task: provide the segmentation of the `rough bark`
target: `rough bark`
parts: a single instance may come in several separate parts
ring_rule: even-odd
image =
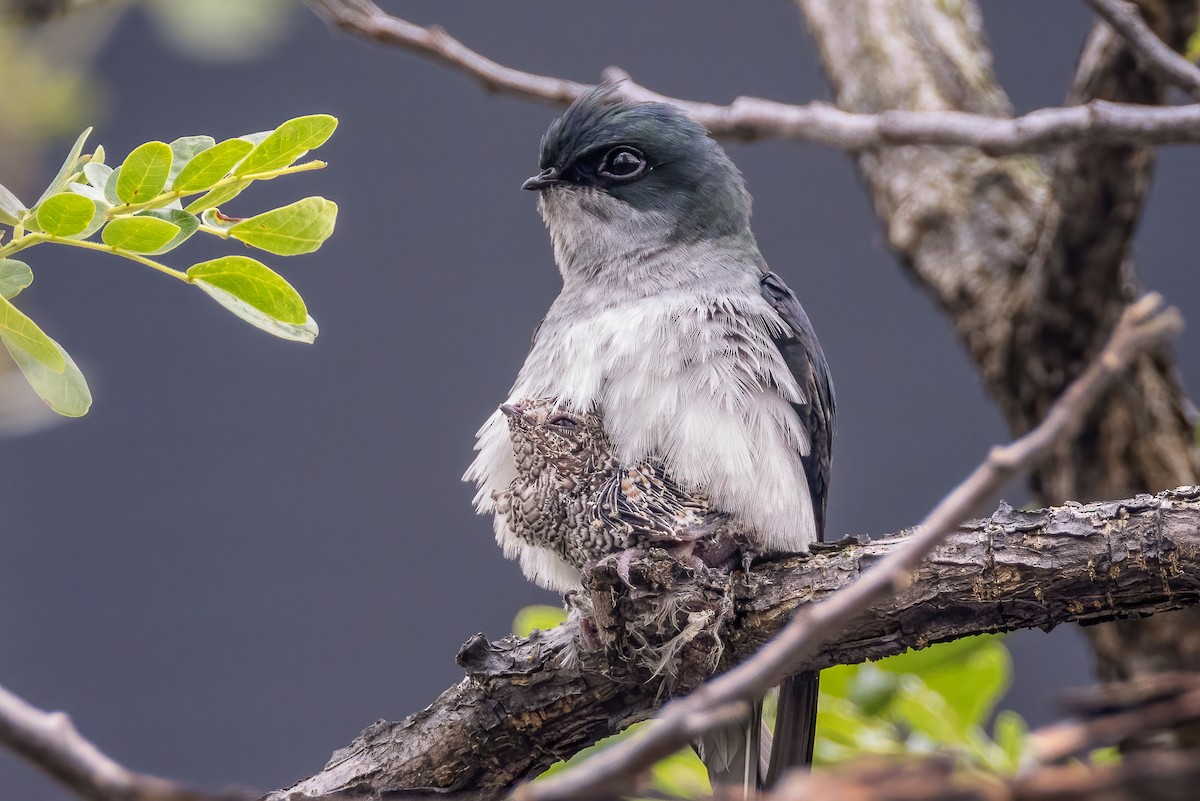
[[[1026,157],[992,158],[976,150],[897,147],[864,153],[857,159],[891,243],[905,268],[948,315],[1014,433],[1026,432],[1095,354],[1138,287],[1129,249],[1153,169],[1153,148],[1086,144],[1061,150],[1049,163]],[[1008,116],[1010,107],[992,72],[978,8],[971,2],[949,4],[926,0],[796,0],[817,42],[839,106],[850,111],[955,110]],[[1031,478],[1036,497],[1047,505],[1068,498],[1114,498],[1200,480],[1200,463],[1194,441],[1193,411],[1180,386],[1169,354],[1142,357],[1132,370],[1125,389],[1096,411],[1076,439],[1063,445]],[[1104,678],[1128,677],[1144,669],[1200,668],[1200,617],[1190,612],[1107,628],[1094,638]],[[1152,104],[1164,102],[1167,87],[1141,67],[1105,24],[1099,24],[1088,39],[1072,90],[1072,103],[1095,99]],[[1180,50],[1196,23],[1196,4],[1190,0],[1142,0],[1143,16],[1169,45]]]
[[[621,582],[613,565],[603,563],[589,575],[587,595],[576,602],[586,613],[554,631],[490,643],[480,635],[467,642],[458,656],[468,675],[421,712],[401,722],[378,721],[333,757],[321,773],[266,797],[272,801],[396,791],[463,792],[495,798],[511,785],[652,713],[669,695],[690,689],[714,669],[743,659],[784,625],[797,605],[835,593],[907,539],[904,532],[871,542],[843,540],[808,556],[758,564],[750,573],[695,575],[659,553],[633,564],[631,587]],[[1146,615],[1200,603],[1200,487],[1186,487],[1155,496],[1026,512],[1003,506],[992,517],[967,524],[933,554],[910,586],[846,625],[842,636],[806,667],[817,668],[878,658],[935,642],[981,633]],[[645,640],[651,618],[658,623],[656,640]],[[608,661],[613,653],[640,655],[632,659]],[[655,662],[665,656],[667,667],[654,674]],[[665,616],[662,598],[674,599]]]

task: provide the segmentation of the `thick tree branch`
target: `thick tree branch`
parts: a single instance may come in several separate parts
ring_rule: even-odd
[[[1137,5],[1126,0],[1087,0],[1088,4],[1118,33],[1137,56],[1142,67],[1165,81],[1182,89],[1195,97],[1200,97],[1200,69],[1180,55],[1151,29],[1144,19]]]
[[[866,611],[805,662],[806,669],[856,663],[975,634],[1143,616],[1200,603],[1200,487],[1185,487],[1170,492],[1111,502],[1021,512],[1004,505],[989,518],[967,523],[935,550],[906,587]],[[459,658],[468,675],[421,712],[401,722],[379,721],[336,753],[321,773],[266,797],[272,801],[324,798],[338,792],[460,791],[496,798],[518,781],[645,717],[661,703],[662,679],[633,681],[628,673],[599,660],[572,658],[581,635],[574,621],[552,631],[490,643],[480,635],[465,644]],[[728,662],[743,660],[783,627],[799,604],[829,598],[912,540],[911,531],[868,542],[847,540],[802,557],[760,564],[747,576],[735,574],[733,617],[722,637]],[[589,587],[594,598],[616,594],[614,617],[636,614],[637,601],[612,569],[594,573]],[[706,649],[703,644],[685,654],[676,691],[685,691],[700,680]],[[696,581],[684,573],[678,582]]]
[[[1012,347],[1020,349],[1035,341],[1056,344],[1028,357],[1023,374],[1012,371],[1009,392],[996,395],[1016,427],[1037,414],[1095,346],[1119,305],[1138,290],[1130,243],[1150,188],[1156,153],[1151,146],[1079,143],[1056,152],[1051,173],[1053,182],[1041,245],[1031,264],[1024,293],[1031,301]],[[1061,452],[1034,477],[1035,493],[1043,504],[1067,498],[1117,497],[1198,480],[1200,465],[1193,442],[1194,414],[1169,358],[1146,359],[1133,371],[1132,390],[1095,418],[1074,446]],[[1199,668],[1200,613],[1189,610],[1147,621],[1120,621],[1087,629],[1101,678],[1127,678],[1147,670]],[[1102,100],[1145,104],[1166,102],[1168,83],[1137,54],[1132,39],[1102,22],[1095,25],[1083,53],[1071,93],[1072,102]],[[1197,24],[1197,5],[1189,0],[1138,0],[1136,25],[1172,51],[1183,51]],[[1198,743],[1197,731],[1188,741]]]
[[[1042,213],[1041,233],[1022,273],[1012,273],[1004,290],[1019,293],[1023,303],[1000,325],[993,324],[996,349],[984,372],[1014,431],[1031,426],[1101,345],[1121,309],[1138,290],[1130,246],[1150,184],[1156,153],[1152,146],[1083,142],[1056,151],[1048,173],[1050,183]],[[1076,443],[1063,449],[1034,476],[1034,490],[1044,504],[1071,498],[1117,497],[1191,482],[1200,477],[1183,395],[1168,358],[1142,360],[1131,379],[1135,388],[1097,415]],[[1129,44],[1101,22],[1090,35],[1071,92],[1072,103],[1099,100],[1148,104],[1164,102],[1169,85],[1141,67]],[[1196,4],[1187,0],[1143,1],[1156,40],[1181,48],[1196,25]]]
[[[970,145],[995,154],[1044,151],[1080,139],[1104,142],[1141,142],[1158,145],[1200,142],[1200,105],[1160,108],[1098,102],[1076,107],[1042,109],[1012,120],[991,114],[956,111],[890,111],[878,114],[855,113],[822,103],[796,105],[743,96],[726,106],[664,96],[639,85],[620,69],[606,70],[606,79],[620,82],[621,93],[629,99],[667,102],[679,106],[719,137],[737,139],[783,138],[814,142],[851,152],[888,145]],[[420,26],[384,12],[370,0],[308,0],[334,25],[361,38],[414,52],[469,77],[491,91],[563,106],[596,86],[526,72],[496,63],[471,49],[440,28]]]
[[[247,801],[253,797],[246,793],[204,794],[157,777],[132,772],[111,759],[77,731],[66,713],[42,711],[0,686],[0,742],[82,798],[92,801]]]
[[[861,154],[857,160],[899,260],[947,313],[1014,433],[1028,430],[1096,353],[1138,284],[1128,247],[1150,184],[1155,152],[1149,146],[1081,143],[1058,150],[1049,169],[1041,161],[960,151],[954,156],[935,149],[886,150]],[[949,6],[925,0],[902,4],[872,0],[797,0],[817,41],[840,107],[854,112],[955,109],[1005,115],[1009,106],[991,71],[978,8],[972,1]],[[1194,411],[1181,388],[1171,357],[1166,352],[1138,360],[1126,387],[1092,415],[1078,437],[1062,446],[1032,477],[1035,498],[1046,506],[1067,499],[1115,498],[1200,481],[1200,462],[1194,441]],[[1146,622],[1129,621],[1091,630],[1105,677],[1128,677],[1140,671],[1200,668],[1200,616],[1190,612]],[[1149,104],[1164,102],[1167,86],[1142,68],[1125,43],[1107,24],[1098,24],[1090,36],[1072,88],[1072,102],[1103,100]],[[1178,51],[1196,26],[1198,6],[1191,0],[1138,0],[1143,16],[1158,37]]]

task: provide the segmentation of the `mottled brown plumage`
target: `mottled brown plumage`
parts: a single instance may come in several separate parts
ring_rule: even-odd
[[[559,408],[556,399],[526,399],[501,407],[507,416],[518,475],[505,490],[495,494],[496,506],[516,536],[534,546],[549,549],[577,570],[614,553],[653,546],[669,548],[679,557],[694,564],[724,561],[737,549],[728,530],[728,516],[711,509],[707,495],[685,491],[672,480],[658,460],[646,460],[622,469],[600,416],[595,411],[582,414]]]

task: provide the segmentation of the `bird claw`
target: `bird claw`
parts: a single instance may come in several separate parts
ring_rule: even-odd
[[[632,547],[624,550],[617,556],[616,569],[618,576],[628,588],[633,589],[634,586],[631,580],[630,573],[633,558],[646,555],[644,549],[637,547]]]

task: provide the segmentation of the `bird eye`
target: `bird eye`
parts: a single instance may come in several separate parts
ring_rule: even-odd
[[[643,154],[637,149],[627,146],[618,146],[608,151],[604,156],[597,170],[597,174],[601,177],[622,182],[634,180],[640,177],[647,170],[647,163]]]
[[[547,424],[558,428],[570,430],[576,429],[579,425],[576,419],[569,415],[563,414],[558,414],[548,420]]]

